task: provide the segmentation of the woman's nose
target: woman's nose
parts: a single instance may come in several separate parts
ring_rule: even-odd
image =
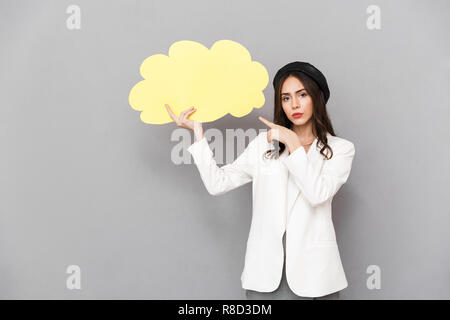
[[[294,97],[293,102],[293,108],[296,108],[300,107],[300,102],[298,97]]]

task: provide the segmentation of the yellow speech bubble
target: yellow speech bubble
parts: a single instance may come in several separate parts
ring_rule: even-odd
[[[190,119],[202,122],[210,122],[218,119],[229,113],[236,117],[242,117],[250,113],[253,108],[259,108],[264,105],[265,99],[263,91],[267,86],[269,79],[268,72],[262,64],[252,60],[249,51],[239,43],[229,40],[221,40],[214,43],[210,50],[199,42],[184,40],[173,43],[170,47],[168,56],[163,54],[155,54],[145,59],[140,66],[140,74],[145,79],[134,85],[129,94],[129,102],[132,108],[141,112],[139,117],[144,123],[153,124],[165,124],[173,121],[164,104],[168,104],[177,116],[184,110],[194,106],[198,109],[188,117]]]

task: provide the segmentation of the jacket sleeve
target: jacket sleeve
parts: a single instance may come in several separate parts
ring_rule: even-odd
[[[287,157],[283,161],[298,187],[302,191],[304,196],[312,206],[316,206],[325,202],[334,196],[340,188],[347,180],[350,173],[355,152],[355,148],[353,143],[347,140],[345,143],[338,144],[333,150],[333,157],[329,160],[324,160],[323,169],[320,168],[321,162],[312,162],[308,161],[307,153],[303,147],[299,147]]]
[[[222,167],[218,167],[205,136],[200,140],[196,141],[186,149],[192,154],[195,163],[199,171],[202,180],[208,192],[212,195],[220,195],[247,183],[253,180],[253,175],[252,164],[250,160],[251,153],[255,146],[256,137],[251,141],[241,155],[239,155],[235,161]]]

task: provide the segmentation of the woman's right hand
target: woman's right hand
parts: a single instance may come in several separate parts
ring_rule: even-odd
[[[166,108],[174,122],[180,127],[186,128],[194,131],[194,134],[197,141],[202,139],[204,136],[202,125],[202,123],[194,120],[188,119],[189,115],[196,111],[197,110],[193,107],[192,107],[181,112],[179,117],[176,117],[174,113],[172,111],[168,104],[165,104]]]

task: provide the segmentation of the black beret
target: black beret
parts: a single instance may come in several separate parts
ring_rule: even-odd
[[[273,80],[273,85],[275,89],[277,83],[282,76],[287,73],[291,71],[298,71],[304,73],[310,77],[318,84],[319,88],[323,91],[326,103],[329,99],[330,93],[326,79],[322,72],[312,65],[310,63],[304,62],[295,61],[288,64],[279,69],[276,74]]]

